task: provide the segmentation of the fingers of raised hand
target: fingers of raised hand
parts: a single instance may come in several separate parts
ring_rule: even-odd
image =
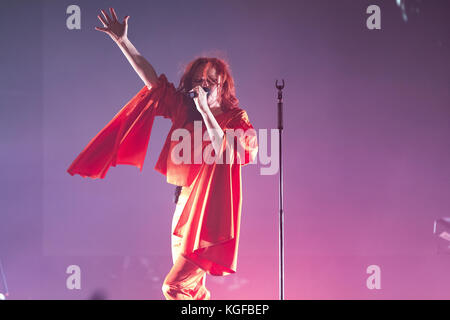
[[[95,31],[96,30],[104,32],[107,32],[108,30],[108,28],[95,27]]]
[[[111,23],[112,21],[111,19],[103,9],[101,9],[101,11],[106,20],[107,23]]]
[[[97,16],[102,23],[104,27],[108,27],[108,25],[106,21],[103,19],[105,18],[103,18],[99,15],[97,15]]]
[[[118,21],[118,19],[114,9],[111,7],[110,9],[109,7],[112,17],[112,18],[114,21]]]

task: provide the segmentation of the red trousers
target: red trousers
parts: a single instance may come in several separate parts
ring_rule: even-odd
[[[183,187],[176,206],[172,221],[171,236],[171,243],[173,266],[165,279],[162,288],[163,294],[167,300],[210,300],[210,291],[206,289],[205,285],[206,275],[206,271],[187,259],[182,255],[180,254],[181,238],[172,234],[177,224],[185,204],[192,188]]]

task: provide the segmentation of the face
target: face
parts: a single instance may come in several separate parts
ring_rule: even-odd
[[[216,107],[220,106],[220,97],[221,77],[217,75],[216,71],[214,67],[210,67],[209,70],[206,70],[205,66],[200,66],[194,73],[192,80],[192,86],[195,87],[199,85],[203,87],[209,88],[210,90],[208,97],[208,105],[211,107]]]

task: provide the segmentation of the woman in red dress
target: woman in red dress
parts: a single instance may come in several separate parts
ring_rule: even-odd
[[[235,94],[234,83],[227,64],[222,59],[201,57],[189,63],[177,89],[163,74],[158,77],[151,64],[136,50],[127,37],[128,15],[120,24],[114,10],[110,8],[111,17],[101,9],[103,16],[98,16],[104,27],[95,27],[100,31],[107,33],[120,48],[145,85],[89,143],[67,169],[70,175],[78,174],[83,177],[104,178],[109,168],[118,164],[134,165],[142,170],[155,115],[171,119],[172,125],[154,169],[166,176],[167,182],[176,185],[176,207],[172,222],[172,252],[173,266],[163,282],[162,290],[166,299],[186,299],[204,300],[212,298],[205,286],[206,273],[220,277],[236,272],[242,200],[241,166],[255,161],[258,148],[256,133],[248,119],[247,113],[239,107]],[[188,150],[182,149],[183,161],[179,162],[179,140],[173,138],[179,131],[189,133]],[[198,144],[198,132],[204,138]],[[204,161],[207,156],[216,161]],[[196,161],[198,154],[201,161]]]

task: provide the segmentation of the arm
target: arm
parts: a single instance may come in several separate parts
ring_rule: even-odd
[[[127,38],[116,41],[116,43],[126,57],[133,68],[148,88],[150,89],[154,86],[156,86],[158,81],[158,77],[154,69],[150,63],[140,54],[134,46]]]
[[[197,86],[192,89],[197,95],[194,99],[195,104],[203,119],[213,147],[216,155],[220,155],[222,147],[223,141],[224,133],[217,121],[212,113],[207,101],[207,95],[205,91],[199,86]]]
[[[222,147],[224,133],[217,121],[212,113],[209,108],[205,108],[204,110],[200,111],[201,113],[206,127],[211,140],[212,145],[215,151],[215,155],[219,155]]]
[[[111,16],[110,18],[103,9],[101,11],[104,17],[99,15],[97,16],[105,28],[95,27],[96,30],[104,32],[108,34],[119,47],[133,68],[149,89],[158,84],[158,77],[153,67],[137,50],[127,37],[128,23],[129,16],[125,17],[122,24],[117,20],[117,16],[113,8],[110,8]]]

